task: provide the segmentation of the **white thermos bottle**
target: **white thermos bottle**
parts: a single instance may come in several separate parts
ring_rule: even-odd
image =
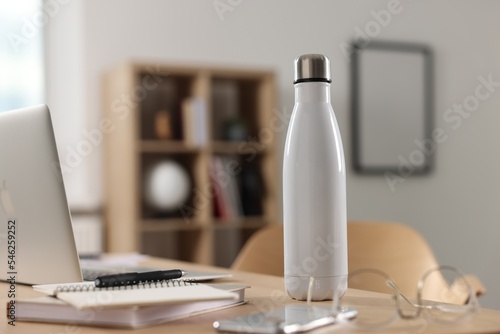
[[[306,300],[311,279],[313,283],[311,293],[312,300],[332,299],[334,291],[343,295],[347,287],[347,232],[346,209],[346,180],[345,161],[341,137],[330,99],[330,90],[331,76],[329,59],[325,55],[307,54],[299,57],[294,61],[295,71],[294,81],[295,93],[295,103],[286,138],[283,166],[284,236],[285,283],[288,294],[293,298],[300,300]]]

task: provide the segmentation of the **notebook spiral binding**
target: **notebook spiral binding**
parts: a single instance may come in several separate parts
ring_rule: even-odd
[[[103,287],[101,288],[97,287],[92,283],[85,285],[81,285],[59,286],[55,289],[57,293],[68,292],[83,292],[94,291],[117,290],[130,290],[139,289],[160,288],[177,287],[184,286],[197,285],[199,284],[196,280],[192,279],[173,279],[169,280],[149,281],[141,281],[135,284],[131,285],[117,286]]]

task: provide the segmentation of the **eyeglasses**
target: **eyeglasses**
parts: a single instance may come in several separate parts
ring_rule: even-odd
[[[373,291],[370,295],[358,295],[354,292],[348,296],[343,297],[340,288],[333,292],[332,311],[339,322],[347,322],[366,329],[375,329],[387,326],[399,318],[406,319],[416,319],[421,317],[433,323],[450,324],[462,321],[479,309],[479,304],[474,290],[463,274],[456,268],[449,266],[440,266],[426,272],[418,282],[415,297],[408,297],[385,272],[375,269],[361,269],[350,273],[346,279],[349,288]],[[353,309],[357,311],[356,319],[343,321],[343,311]],[[311,277],[308,295],[308,304],[311,305],[310,300],[314,279]],[[338,286],[345,286],[345,281]]]

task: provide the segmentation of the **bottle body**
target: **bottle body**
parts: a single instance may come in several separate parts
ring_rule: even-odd
[[[283,166],[283,175],[285,282],[287,292],[293,299],[306,300],[309,286],[310,277],[314,277],[314,284],[312,290],[312,300],[320,300],[331,299],[335,290],[342,294],[346,291],[347,263],[346,175],[345,170],[345,160],[339,128],[330,101],[330,84],[326,82],[304,82],[295,84],[295,104],[286,139]]]

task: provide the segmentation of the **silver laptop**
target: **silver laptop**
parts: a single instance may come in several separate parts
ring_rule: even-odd
[[[0,279],[10,281],[14,280],[18,283],[36,284],[70,282],[82,281],[80,268],[64,186],[62,179],[50,114],[47,105],[37,106],[0,113]]]

